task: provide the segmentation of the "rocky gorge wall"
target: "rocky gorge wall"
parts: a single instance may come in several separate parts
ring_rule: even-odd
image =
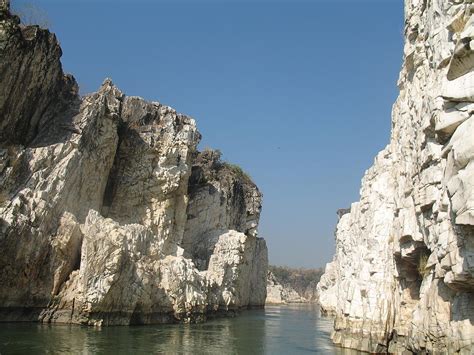
[[[266,303],[271,304],[300,303],[309,303],[318,302],[317,285],[323,272],[323,268],[294,268],[286,266],[282,266],[268,265],[267,284],[267,298]]]
[[[266,304],[271,305],[275,305],[297,303],[305,303],[309,302],[307,299],[299,295],[298,292],[289,285],[282,285],[270,270],[267,275],[267,291]]]
[[[374,164],[366,173],[362,181],[360,201],[352,204],[349,212],[341,216],[336,233],[336,253],[333,262],[329,263],[318,287],[321,305],[324,311],[335,315],[334,342],[346,347],[375,352],[409,350],[415,352],[472,353],[474,338],[474,22],[474,5],[472,1],[452,0],[405,0],[405,33],[404,62],[398,83],[400,94],[393,108],[391,137],[389,145],[377,155]]]
[[[80,98],[74,77],[64,74],[60,63],[61,49],[54,34],[37,26],[21,26],[18,18],[10,13],[8,0],[0,1],[0,321],[36,321],[89,324],[94,325],[133,324],[204,320],[209,313],[236,311],[241,308],[264,305],[266,293],[267,251],[265,241],[257,236],[262,196],[253,182],[235,169],[231,169],[211,152],[198,153],[197,147],[200,137],[194,120],[162,104],[124,95],[108,78],[97,92]]]

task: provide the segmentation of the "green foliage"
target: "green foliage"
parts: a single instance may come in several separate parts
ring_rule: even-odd
[[[424,252],[419,253],[418,262],[417,268],[418,272],[422,278],[425,278],[429,273],[430,272],[427,266],[429,256],[428,253]]]
[[[238,165],[227,162],[223,162],[224,166],[226,167],[233,172],[234,172],[239,179],[251,181],[252,180],[250,176],[239,166]]]
[[[222,160],[222,152],[218,149],[213,149],[206,146],[201,152],[202,156],[206,159],[212,160],[217,162],[220,167],[228,170],[235,174],[238,179],[246,181],[252,181],[250,175],[244,171],[241,167],[235,164]]]
[[[222,152],[218,149],[213,149],[209,147],[205,147],[202,151],[201,153],[202,155],[210,157],[215,158],[215,160],[220,160],[222,156]]]

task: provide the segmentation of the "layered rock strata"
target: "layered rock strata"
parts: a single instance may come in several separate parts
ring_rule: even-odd
[[[405,0],[405,33],[404,62],[399,81],[400,94],[393,108],[391,142],[376,158],[373,166],[366,173],[362,183],[360,201],[351,205],[350,213],[342,214],[336,230],[336,254],[319,285],[320,301],[323,309],[336,315],[333,340],[342,346],[375,352],[387,351],[396,352],[406,349],[416,352],[472,353],[474,338],[474,69],[474,5],[471,1]]]
[[[202,164],[204,154],[199,154],[196,149],[200,137],[194,120],[165,105],[125,95],[107,79],[98,92],[80,98],[74,77],[63,73],[60,61],[61,50],[55,36],[48,31],[35,26],[21,26],[18,18],[10,14],[8,1],[0,0],[0,251],[0,320],[24,320],[102,325],[150,323],[203,320],[208,313],[233,311],[247,306],[263,306],[266,295],[267,250],[264,241],[256,236],[261,206],[261,194],[249,178],[237,172],[215,170],[215,166],[225,164],[216,158],[211,165]]]

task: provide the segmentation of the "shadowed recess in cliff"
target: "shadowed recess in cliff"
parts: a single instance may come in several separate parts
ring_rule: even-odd
[[[256,237],[256,224],[260,216],[262,196],[255,184],[251,181],[247,175],[230,164],[221,160],[221,153],[217,150],[207,149],[197,155],[192,170],[188,186],[188,192],[190,199],[187,210],[188,220],[182,243],[183,250],[193,259],[199,270],[206,270],[208,266],[211,255],[222,231],[235,230],[251,237]]]

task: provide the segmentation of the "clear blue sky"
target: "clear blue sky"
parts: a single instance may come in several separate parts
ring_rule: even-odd
[[[331,259],[334,249],[334,231],[337,220],[336,210],[358,200],[361,177],[379,151],[389,142],[391,107],[397,95],[396,81],[401,64],[403,32],[403,0],[369,1],[357,0],[269,1],[201,1],[197,0],[141,1],[94,1],[30,0],[46,12],[63,48],[63,64],[66,71],[74,74],[84,93],[97,90],[104,78],[109,77],[127,94],[159,101],[195,118],[203,137],[201,146],[221,149],[225,159],[242,166],[253,178],[264,194],[264,205],[259,232],[267,241],[271,264],[311,267],[322,266]],[[17,0],[19,6],[27,0]]]

